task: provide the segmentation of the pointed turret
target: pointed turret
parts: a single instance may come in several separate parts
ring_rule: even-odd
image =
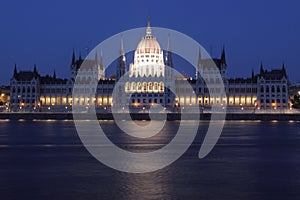
[[[96,49],[95,56],[95,64],[98,65],[98,54]]]
[[[95,56],[95,61],[94,59],[95,65],[95,69],[93,70],[96,70],[97,78],[97,80],[103,79],[102,76],[101,63],[99,64],[98,56],[98,52],[96,49]],[[102,62],[101,60],[100,62]],[[101,56],[102,58],[102,55]]]
[[[34,73],[38,74],[37,73],[37,71],[36,64],[34,64],[34,71],[33,69]]]
[[[53,78],[56,79],[56,71],[54,69]]]
[[[81,52],[80,50],[79,57],[80,62],[82,59]]]
[[[171,51],[171,49],[170,44],[171,46],[170,41],[170,33],[168,33],[168,39],[167,50],[170,51]]]
[[[121,33],[120,40],[120,55],[125,57],[124,49],[123,38],[122,34]]]
[[[101,64],[103,68],[104,67],[103,58],[102,50],[101,48],[100,61],[100,66]]]
[[[260,70],[260,75],[264,74],[264,71],[262,62],[261,61]]]
[[[252,67],[252,79],[254,79],[254,69]]]
[[[172,54],[170,40],[170,34],[168,34],[168,44],[166,54],[166,60],[165,58],[166,62],[166,65],[172,68],[174,68],[172,56]]]
[[[70,64],[74,65],[76,61],[75,55],[75,51],[73,47],[72,58],[72,63]]]
[[[146,32],[147,36],[151,36],[152,33],[150,23],[150,17],[148,17],[148,22]]]
[[[200,65],[202,61],[201,47],[199,47],[198,58],[198,65]]]
[[[201,72],[203,72],[202,61],[201,47],[199,45],[198,59],[197,68],[196,79],[200,79],[201,75],[200,76]]]
[[[17,74],[17,68],[16,63],[14,67],[14,72],[13,76],[15,77]]]
[[[117,82],[125,73],[126,71],[126,59],[124,49],[123,38],[121,34],[120,39],[120,55],[118,59],[116,77]]]
[[[75,53],[75,51],[73,47],[72,55],[72,59],[70,67],[70,78],[73,80],[75,80],[77,73],[78,68],[77,67]]]
[[[227,65],[226,62],[225,50],[225,46],[223,45],[221,57],[221,61],[223,65],[224,63],[225,67]]]
[[[105,78],[104,61],[103,63],[103,59],[102,50],[101,48],[100,57],[100,65],[99,63],[100,67],[99,65],[100,71],[100,79],[104,80]]]
[[[282,67],[282,71],[285,77],[287,76],[284,62],[283,61]]]

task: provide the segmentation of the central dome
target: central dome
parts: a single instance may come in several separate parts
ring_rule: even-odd
[[[136,53],[160,53],[161,51],[160,45],[159,44],[155,37],[153,37],[151,31],[150,22],[148,22],[148,26],[146,32],[146,36],[142,38],[142,39],[137,46],[136,51]]]
[[[153,37],[150,38],[144,37],[139,43],[136,50],[139,52],[143,51],[144,49],[145,53],[151,53],[149,52],[155,53],[159,53],[160,48],[161,49],[159,44],[155,38]]]
[[[137,46],[137,47],[134,54],[134,63],[130,64],[129,75],[131,77],[163,77],[164,75],[164,67],[163,50],[161,49],[159,44],[155,37],[152,35],[151,30],[150,23],[148,20],[148,26],[146,30],[146,34],[141,40]]]

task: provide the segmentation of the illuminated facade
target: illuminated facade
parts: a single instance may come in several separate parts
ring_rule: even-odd
[[[275,70],[267,71],[261,66],[260,73],[255,75],[253,71],[251,77],[231,79],[227,78],[227,65],[224,47],[221,53],[221,57],[212,59],[203,59],[199,49],[198,63],[195,79],[182,76],[174,76],[172,68],[174,68],[172,54],[169,45],[166,51],[162,50],[157,40],[152,34],[149,21],[146,33],[139,43],[134,53],[134,60],[129,66],[129,71],[126,70],[126,59],[123,48],[123,42],[121,37],[121,42],[120,55],[117,61],[116,72],[116,76],[109,78],[105,77],[102,55],[98,58],[97,53],[94,60],[89,60],[85,61],[80,57],[77,61],[73,50],[70,72],[70,78],[66,79],[61,79],[56,77],[55,73],[51,76],[41,76],[38,72],[35,65],[33,71],[22,71],[18,72],[15,66],[13,77],[10,82],[10,111],[17,111],[23,110],[32,111],[36,110],[49,111],[70,111],[73,104],[85,105],[87,106],[95,104],[98,112],[109,111],[112,106],[119,106],[123,107],[127,106],[139,109],[147,109],[155,104],[159,104],[167,109],[176,111],[178,107],[192,108],[199,105],[204,109],[208,109],[213,105],[220,108],[221,111],[225,106],[229,109],[247,109],[251,110],[262,109],[290,109],[288,90],[288,80],[285,68]],[[72,92],[75,79],[79,84],[83,82],[83,87],[75,88],[78,95],[72,98]],[[91,91],[94,89],[85,87],[85,83],[90,83],[98,80],[97,91]],[[79,68],[84,61],[88,67],[77,76]],[[114,87],[120,87],[119,90],[125,92],[113,94]],[[224,82],[225,90],[220,89],[220,82]],[[193,94],[191,95],[188,87],[193,88]],[[213,62],[216,67],[212,68],[210,62]],[[90,77],[98,77],[94,80]],[[189,82],[188,86],[183,82]],[[210,84],[210,89],[206,86]],[[176,93],[176,97],[172,90]]]
[[[174,95],[170,92],[170,88],[174,85],[174,81],[172,78],[172,69],[173,67],[170,62],[164,62],[168,60],[168,54],[164,60],[164,53],[155,37],[152,34],[150,24],[148,21],[148,26],[146,30],[146,34],[138,44],[134,54],[134,61],[130,64],[128,73],[122,74],[123,78],[119,81],[121,81],[120,87],[124,87],[124,94],[117,94],[114,102],[116,106],[120,106],[147,107],[156,104],[160,104],[165,107],[171,107],[174,103]],[[120,63],[123,63],[117,66],[125,66],[125,55],[121,54]],[[123,52],[123,42],[121,42],[121,52]],[[169,57],[171,59],[170,51],[168,51]],[[117,68],[117,75],[118,73],[118,67]],[[117,98],[121,96],[121,98]]]

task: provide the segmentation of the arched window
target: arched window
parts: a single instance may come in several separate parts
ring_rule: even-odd
[[[131,92],[135,92],[136,90],[136,84],[137,83],[133,82],[131,84]]]
[[[153,86],[152,87],[152,82],[148,82],[148,91],[151,92],[152,92]]]
[[[154,89],[153,89],[156,93],[158,90],[158,83],[156,82],[154,82]]]
[[[281,87],[277,86],[277,93],[280,93],[280,88]]]
[[[125,92],[129,92],[130,90],[130,84],[131,83],[127,82],[125,84]]]
[[[141,91],[142,90],[142,86],[141,82],[138,82],[137,85],[137,91]]]
[[[266,89],[266,93],[270,92],[269,91],[269,86],[267,86]]]
[[[260,92],[263,93],[264,93],[264,87],[262,85],[261,88]]]
[[[143,82],[143,92],[146,93],[147,91],[147,83],[145,82]]]
[[[159,88],[160,92],[164,92],[164,83],[162,82],[161,81],[159,85],[160,89]]]

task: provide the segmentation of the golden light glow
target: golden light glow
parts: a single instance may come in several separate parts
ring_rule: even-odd
[[[251,105],[251,97],[247,97],[246,99],[246,103],[247,105]]]
[[[239,105],[240,104],[240,100],[239,97],[235,97],[235,105]]]

